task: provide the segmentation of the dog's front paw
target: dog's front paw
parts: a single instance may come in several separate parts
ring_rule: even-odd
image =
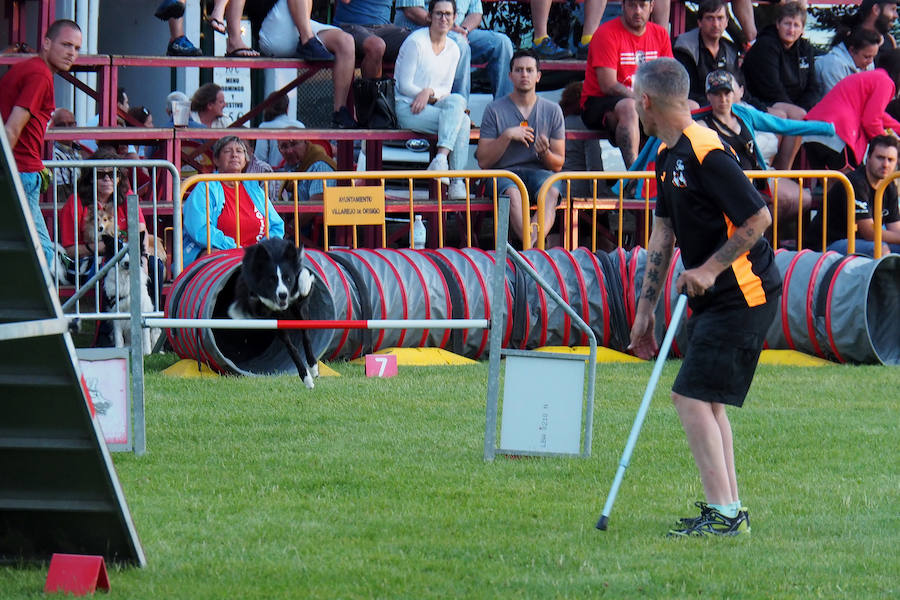
[[[241,305],[237,301],[233,301],[227,309],[227,313],[230,318],[234,320],[238,320],[252,318],[251,316],[247,314],[242,310]]]
[[[316,363],[311,367],[309,368],[309,372],[312,376],[314,378],[318,378],[319,376],[319,367],[318,363]]]
[[[298,277],[298,286],[301,296],[304,297],[308,296],[314,282],[314,278],[308,269],[304,268]]]
[[[304,384],[305,384],[308,389],[313,389],[315,386],[313,378],[311,375],[307,374],[303,379]]]

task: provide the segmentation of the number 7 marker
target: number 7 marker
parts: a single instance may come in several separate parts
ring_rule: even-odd
[[[397,356],[392,354],[368,354],[365,358],[365,371],[367,377],[391,377],[398,374]]]

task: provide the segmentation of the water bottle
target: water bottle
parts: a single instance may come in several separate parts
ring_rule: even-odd
[[[423,249],[425,248],[427,232],[424,224],[422,220],[422,216],[417,214],[414,221],[413,228],[413,247],[416,249]]]

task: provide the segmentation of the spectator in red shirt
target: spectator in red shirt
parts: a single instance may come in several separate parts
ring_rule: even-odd
[[[612,142],[620,149],[626,166],[630,166],[636,158],[640,138],[639,122],[633,92],[633,76],[641,64],[662,57],[672,57],[671,44],[665,28],[648,21],[654,6],[653,0],[623,0],[621,17],[605,23],[598,28],[590,43],[581,102],[583,109],[582,119],[589,128],[608,131]]]
[[[82,38],[80,27],[72,20],[59,20],[51,24],[42,43],[38,56],[15,65],[0,79],[0,114],[5,125],[5,132],[10,143],[38,236],[49,267],[53,265],[56,253],[39,206],[43,170],[42,153],[45,133],[54,108],[54,91],[53,74],[68,71],[77,58],[81,48]]]

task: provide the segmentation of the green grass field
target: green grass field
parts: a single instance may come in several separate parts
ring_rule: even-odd
[[[118,454],[113,458],[149,562],[147,568],[111,568],[111,597],[132,599],[311,598],[888,598],[900,596],[900,514],[898,370],[884,367],[760,367],[745,409],[732,411],[742,500],[750,509],[753,533],[743,538],[672,540],[663,536],[676,517],[691,515],[702,490],[667,391],[679,364],[667,364],[605,533],[594,529],[652,365],[599,365],[591,458],[482,459],[488,364],[466,367],[402,367],[397,378],[365,379],[361,365],[336,364],[340,378],[321,378],[315,391],[307,391],[296,377],[177,379],[159,373],[174,357],[154,356],[147,365],[147,456]],[[0,568],[1,598],[40,598],[47,567]]]

